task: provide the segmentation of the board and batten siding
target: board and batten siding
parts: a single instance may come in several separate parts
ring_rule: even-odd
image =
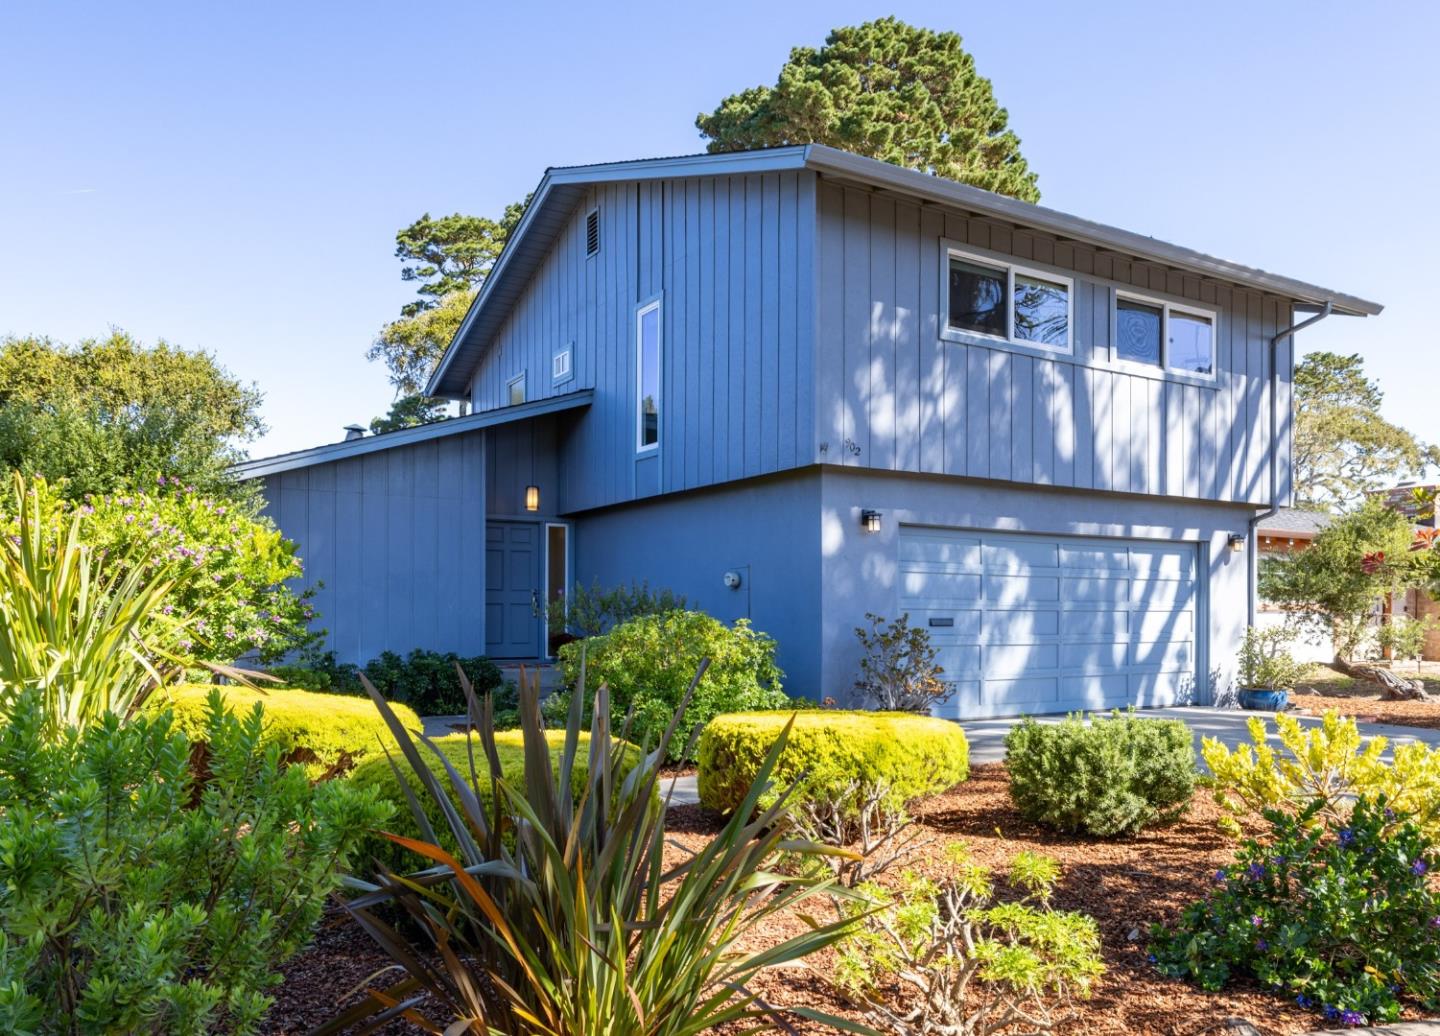
[[[818,187],[816,416],[816,460],[843,465],[1229,502],[1269,503],[1269,371],[1272,336],[1292,322],[1289,302],[945,209],[821,180]],[[1074,278],[1074,355],[1043,356],[941,339],[942,241],[1013,256],[1019,264],[1058,270]],[[1217,310],[1216,377],[1213,387],[1120,368],[1110,363],[1112,301],[1117,286]],[[1289,500],[1292,342],[1286,339],[1277,351],[1280,499]]]
[[[319,586],[312,602],[318,614],[315,626],[328,630],[322,648],[335,651],[338,661],[363,664],[387,649],[403,654],[417,648],[469,655],[484,654],[485,514],[486,488],[485,431],[477,431],[295,469],[267,477],[262,485],[267,514],[288,538],[297,542],[305,573],[296,590]]]
[[[529,400],[593,387],[595,401],[573,423],[563,441],[561,512],[571,512],[788,469],[812,463],[814,306],[815,173],[798,172],[598,185],[582,201],[485,353],[471,385],[471,403],[478,411],[505,405],[508,381],[524,371]],[[635,307],[657,296],[662,299],[661,435],[658,452],[637,456]],[[600,213],[600,249],[590,258],[585,253],[585,219],[593,208]],[[552,377],[553,356],[569,348],[572,375],[559,382]]]

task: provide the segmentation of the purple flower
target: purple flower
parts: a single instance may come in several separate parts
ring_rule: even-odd
[[[1411,866],[1411,873],[1417,876],[1422,876],[1427,872],[1428,866],[1423,858],[1417,858]]]
[[[1226,870],[1222,868],[1216,872],[1213,879],[1216,884],[1222,884],[1226,883],[1228,879],[1228,875]]]
[[[1263,919],[1258,915],[1252,915],[1251,922],[1252,926],[1257,927],[1261,927],[1263,924]]]
[[[1365,1017],[1360,1012],[1352,1010],[1347,1010],[1340,1013],[1340,1021],[1346,1025],[1359,1026],[1365,1024]]]
[[[1347,847],[1354,843],[1355,837],[1353,830],[1347,828],[1340,831],[1338,835],[1339,844],[1343,847]]]
[[[1302,993],[1296,996],[1296,1004],[1302,1008],[1309,1008],[1314,1003],[1311,999]]]
[[[1430,923],[1432,927],[1440,928],[1440,915],[1432,918]]]
[[[1264,876],[1265,872],[1264,866],[1257,862],[1249,865],[1247,869],[1247,875],[1252,880],[1258,880]]]
[[[1256,950],[1262,953],[1268,951],[1269,946],[1268,941],[1263,938],[1259,938],[1256,943]]]

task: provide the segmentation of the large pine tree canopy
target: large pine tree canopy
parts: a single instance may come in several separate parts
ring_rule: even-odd
[[[1039,201],[1037,178],[1020,152],[1020,140],[1008,126],[1008,114],[996,101],[990,80],[979,74],[958,33],[924,30],[890,17],[832,31],[821,48],[794,47],[774,87],[757,86],[725,98],[712,113],[698,115],[696,122],[712,153],[816,142],[923,171],[1031,202]]]

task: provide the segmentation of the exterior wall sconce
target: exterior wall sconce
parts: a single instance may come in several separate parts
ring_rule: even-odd
[[[882,515],[880,511],[866,509],[861,511],[861,522],[863,530],[869,533],[875,533],[881,531],[881,523]]]
[[[1230,551],[1238,553],[1245,549],[1246,542],[1246,538],[1239,534],[1231,534],[1228,538],[1228,544]]]
[[[538,512],[540,504],[540,494],[539,487],[535,485],[527,485],[525,492],[525,509],[529,512]]]

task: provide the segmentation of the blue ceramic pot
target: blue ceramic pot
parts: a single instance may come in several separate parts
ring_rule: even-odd
[[[1249,710],[1280,712],[1288,708],[1288,691],[1284,690],[1254,689],[1241,689],[1238,693],[1239,701],[1242,708]]]

